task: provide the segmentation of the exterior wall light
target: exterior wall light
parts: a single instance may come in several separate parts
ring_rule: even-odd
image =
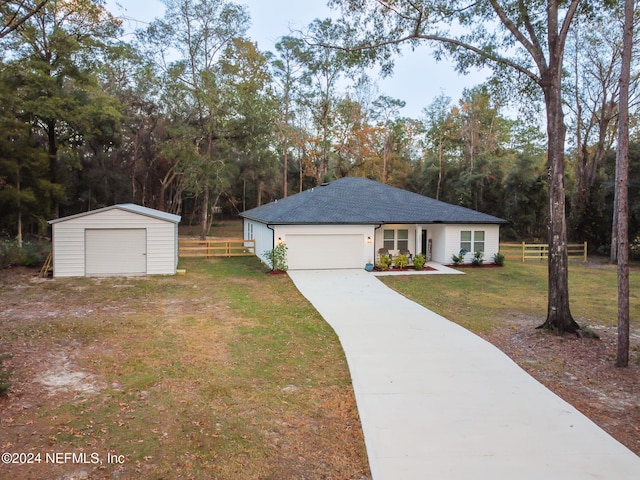
[[[372,238],[373,237],[369,236],[367,238],[367,243],[370,244],[372,243]]]

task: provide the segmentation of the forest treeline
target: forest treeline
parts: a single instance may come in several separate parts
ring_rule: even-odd
[[[46,2],[0,1],[4,28],[0,32],[0,231],[5,238],[47,234],[47,220],[118,203],[131,202],[182,215],[183,221],[198,224],[203,235],[209,234],[215,211],[230,215],[343,176],[361,176],[508,219],[502,235],[509,240],[546,240],[548,207],[545,128],[538,97],[514,97],[503,82],[489,82],[467,90],[459,100],[441,96],[425,106],[419,119],[402,116],[403,101],[380,93],[370,72],[359,67],[348,52],[314,44],[301,37],[282,36],[272,52],[261,51],[247,34],[251,20],[245,6],[218,0],[165,0],[167,13],[133,35],[123,36],[122,21],[108,12],[101,0],[50,0]],[[567,51],[564,100],[568,133],[566,185],[569,239],[609,253],[614,193],[615,149],[620,48],[620,15],[585,15],[571,33]],[[632,85],[632,140],[630,156],[630,237],[640,235],[640,139],[637,132],[637,65],[634,61]],[[309,26],[309,36],[330,36],[329,23],[317,20]],[[33,15],[25,16],[25,5],[34,8]]]

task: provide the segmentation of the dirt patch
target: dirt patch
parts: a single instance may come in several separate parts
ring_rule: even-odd
[[[559,336],[551,332],[536,329],[542,322],[540,318],[513,316],[506,327],[497,329],[483,336],[503,351],[535,378],[563,399],[574,406],[615,438],[640,456],[640,337],[636,334],[631,337],[631,357],[630,366],[626,368],[616,368],[612,352],[616,351],[616,328],[598,326],[589,328],[599,335],[600,339],[571,335]]]
[[[71,353],[62,349],[55,353],[49,353],[47,360],[47,365],[40,374],[35,377],[35,382],[40,383],[49,396],[61,393],[68,392],[87,395],[98,393],[104,386],[89,372],[82,370],[75,362]]]

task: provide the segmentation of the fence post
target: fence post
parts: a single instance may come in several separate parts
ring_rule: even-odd
[[[525,243],[523,240],[522,245],[522,263],[526,262],[525,261]]]
[[[587,260],[587,241],[585,241],[584,244],[584,261],[586,264]]]

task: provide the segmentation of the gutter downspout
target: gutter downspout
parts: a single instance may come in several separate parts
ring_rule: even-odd
[[[266,225],[268,229],[270,229],[272,232],[272,251],[275,247],[275,231],[271,226],[271,225],[267,223]],[[272,264],[272,270],[270,271],[273,271],[273,266]],[[257,252],[256,253],[257,255]]]
[[[376,230],[377,230],[381,228],[383,224],[381,223],[376,227],[374,228],[373,245],[374,252],[373,253],[373,261],[374,265],[376,265],[375,258],[377,250],[376,249],[376,234],[375,236]]]

